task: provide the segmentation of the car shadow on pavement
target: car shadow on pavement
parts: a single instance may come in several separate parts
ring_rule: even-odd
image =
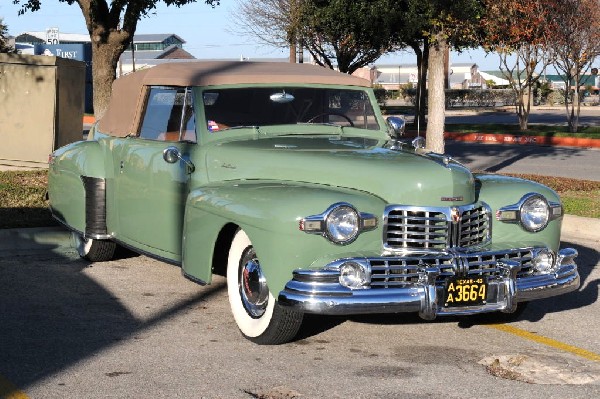
[[[474,325],[490,324],[494,324],[520,320],[533,322],[541,320],[549,313],[558,313],[569,310],[581,308],[592,305],[598,300],[600,283],[600,279],[590,280],[592,270],[596,264],[600,263],[600,254],[597,250],[577,244],[569,242],[562,242],[560,247],[568,247],[575,248],[579,253],[577,260],[581,284],[578,290],[565,294],[553,297],[532,301],[523,306],[514,314],[494,313],[475,315],[459,321],[460,328],[468,328]],[[585,262],[580,261],[585,258]]]
[[[123,305],[118,293],[110,292],[100,283],[86,275],[86,269],[94,267],[107,267],[114,276],[126,267],[114,263],[105,265],[91,264],[79,258],[74,250],[69,251],[52,244],[41,245],[37,243],[34,251],[1,251],[0,257],[0,375],[22,390],[98,353],[124,340],[134,338],[142,332],[192,307],[196,307],[224,291],[224,284],[217,284],[192,290],[174,305],[162,309],[148,319],[140,319]],[[0,385],[0,398],[6,394]],[[19,248],[26,247],[27,243],[17,243]],[[120,256],[131,256],[125,250]]]
[[[599,294],[600,280],[598,278],[591,280],[591,274],[594,266],[600,262],[600,254],[597,250],[573,243],[569,242],[563,242],[561,246],[574,248],[579,252],[579,256],[576,260],[578,264],[578,269],[580,276],[581,284],[579,289],[564,295],[536,301],[531,304],[524,313],[522,319],[530,321],[536,321],[541,319],[548,313],[554,313],[572,309],[582,308],[593,304],[598,301]],[[580,261],[585,258],[585,262]]]

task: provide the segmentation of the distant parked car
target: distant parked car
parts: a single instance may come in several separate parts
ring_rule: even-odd
[[[486,312],[514,312],[522,302],[566,293],[580,286],[574,249],[558,249],[563,211],[559,196],[549,188],[529,181],[495,175],[474,174],[448,156],[431,153],[403,138],[403,120],[398,118],[383,119],[369,82],[320,67],[300,64],[235,62],[227,63],[186,62],[164,64],[117,79],[108,111],[91,130],[87,140],[60,148],[51,155],[49,178],[50,207],[54,217],[72,230],[81,256],[92,261],[111,260],[117,244],[179,266],[186,277],[201,284],[211,283],[213,273],[225,274],[231,310],[242,335],[259,344],[279,344],[294,338],[306,313],[333,315],[416,312],[427,321],[445,315],[465,315]]]

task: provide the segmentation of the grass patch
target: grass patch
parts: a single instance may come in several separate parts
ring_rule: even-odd
[[[45,198],[47,183],[47,170],[37,170],[35,171],[0,171],[0,228],[44,227],[58,225],[52,217],[48,207],[48,202]]]
[[[565,213],[580,216],[594,218],[600,218],[600,190],[596,190],[595,192],[584,193],[569,191],[561,193],[561,198],[563,202]]]
[[[47,170],[37,171],[0,171],[0,228],[44,227],[57,225],[48,208],[48,202],[45,198],[47,183]],[[522,174],[510,174],[513,176],[536,181],[553,189],[559,193],[563,201],[565,213],[575,215],[594,218],[600,218],[600,182],[565,178]]]
[[[559,177],[544,176],[523,174],[510,174],[513,176],[535,181],[545,185],[558,192],[563,203],[565,213],[568,214],[593,218],[600,218],[600,182]]]

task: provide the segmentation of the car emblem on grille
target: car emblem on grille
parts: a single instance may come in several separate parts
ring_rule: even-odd
[[[457,196],[453,197],[441,197],[441,201],[450,202],[463,201],[464,199],[464,197],[462,196]]]
[[[453,224],[458,224],[461,218],[460,212],[458,208],[453,207],[452,209],[451,207],[451,220]]]

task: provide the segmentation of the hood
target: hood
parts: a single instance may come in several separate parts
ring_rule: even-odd
[[[394,151],[379,147],[376,140],[357,138],[307,137],[293,137],[288,136],[254,140],[234,141],[213,145],[207,152],[207,172],[209,181],[249,179],[278,180],[313,183],[359,190],[378,196],[388,203],[425,206],[445,206],[469,204],[475,201],[474,179],[470,171],[458,163],[451,161],[446,164],[441,156],[418,155],[412,151]]]

